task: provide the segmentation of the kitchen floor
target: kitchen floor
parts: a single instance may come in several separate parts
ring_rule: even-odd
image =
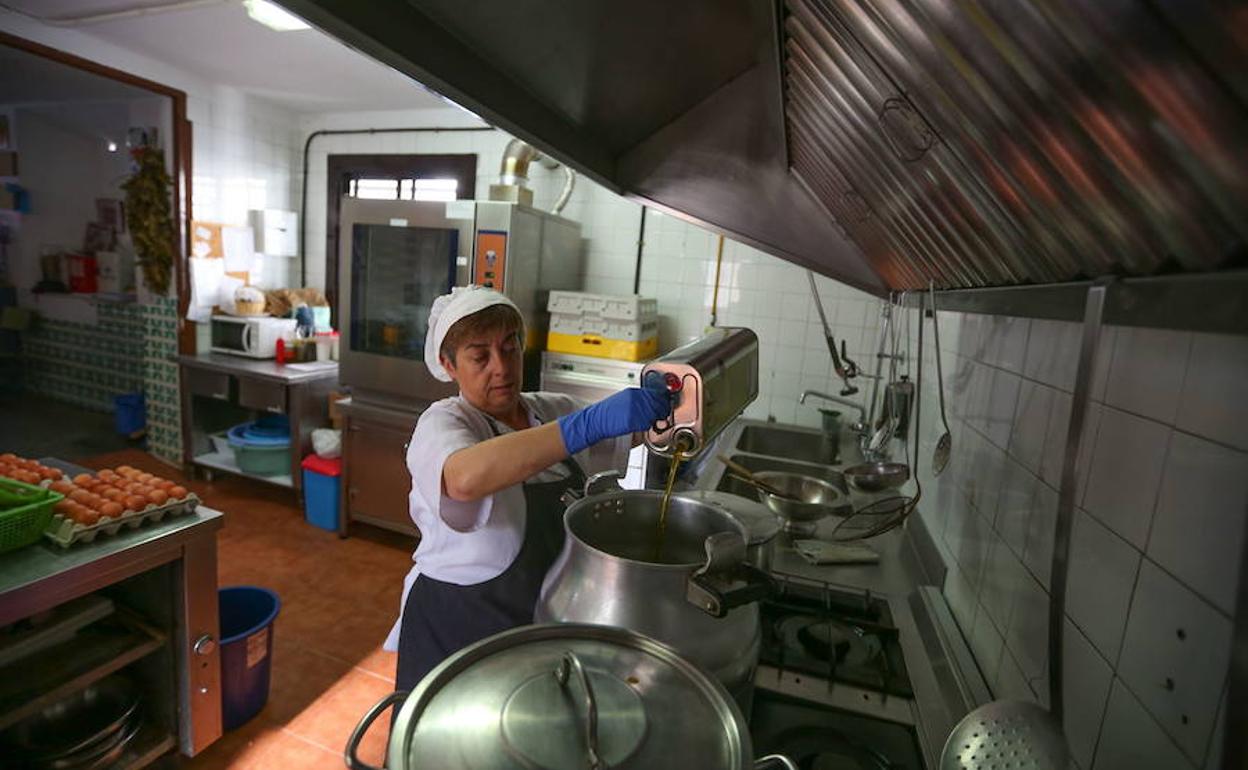
[[[266,708],[251,722],[229,733],[183,766],[197,770],[268,768],[341,769],[347,736],[368,708],[394,689],[396,655],[379,649],[395,618],[403,581],[414,545],[410,538],[368,527],[359,527],[347,540],[307,524],[290,491],[241,478],[219,476],[211,483],[192,481],[186,484],[209,506],[225,513],[225,525],[219,535],[219,585],[251,584],[273,589],[283,602],[275,624],[271,692]],[[81,463],[95,469],[127,464],[170,478],[183,477],[141,450],[126,450],[93,457]],[[381,766],[389,719],[382,717],[366,737],[359,755],[370,764]]]

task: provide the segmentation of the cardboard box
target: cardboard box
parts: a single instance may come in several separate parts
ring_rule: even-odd
[[[328,398],[328,414],[332,427],[338,430],[344,430],[345,417],[338,405],[338,401],[348,398],[348,394],[337,391],[330,391]]]

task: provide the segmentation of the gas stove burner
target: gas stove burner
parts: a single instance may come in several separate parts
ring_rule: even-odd
[[[883,652],[879,638],[851,624],[798,616],[784,619],[780,623],[779,631],[786,649],[800,652],[812,658],[838,667],[842,665],[856,667],[875,663]]]
[[[784,747],[782,752],[793,760],[801,770],[890,770],[896,766],[878,752],[860,744],[839,731],[831,728],[798,727],[779,733],[776,737],[777,744]]]

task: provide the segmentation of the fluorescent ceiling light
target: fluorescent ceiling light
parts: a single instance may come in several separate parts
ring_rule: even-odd
[[[309,25],[299,18],[268,0],[244,0],[244,5],[249,16],[254,20],[276,31],[292,31],[308,29]]]

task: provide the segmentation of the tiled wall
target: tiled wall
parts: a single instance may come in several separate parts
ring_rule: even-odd
[[[39,318],[23,337],[24,383],[28,389],[48,397],[97,411],[112,412],[114,408],[113,397],[120,394],[141,391],[143,386],[142,345],[143,318],[140,307],[133,303],[102,302],[96,309],[96,323],[90,324]]]
[[[1232,634],[1232,618],[1248,496],[1248,410],[1241,396],[1248,373],[1248,337],[1109,327],[1102,334],[1083,442],[1070,555],[1064,641],[1066,728],[1079,768],[1217,768]],[[921,477],[926,485],[921,513],[943,549],[949,569],[945,593],[995,695],[1047,702],[1047,620],[1054,527],[1081,330],[1079,324],[941,312],[940,316],[946,393],[955,446],[949,468],[937,479],[930,472],[931,451],[939,433],[931,331],[927,325]]]
[[[832,390],[830,362],[804,271],[783,261],[729,240],[725,242],[719,301],[719,324],[748,326],[760,334],[762,361],[760,398],[749,409],[749,416],[818,425],[818,403],[796,404],[802,389]],[[661,349],[666,350],[699,336],[709,323],[713,294],[717,235],[655,210],[648,210],[641,270],[640,293],[659,299]],[[510,137],[502,131],[321,136],[315,140],[309,166],[308,267],[310,285],[324,285],[325,170],[327,154],[374,153],[477,153],[477,197],[487,199],[489,185],[497,181],[500,156]],[[633,292],[642,206],[581,177],[563,215],[581,224],[584,241],[584,287],[587,291],[628,294]],[[839,334],[848,335],[850,355],[868,367],[867,347],[873,344],[877,302],[865,294],[820,277],[819,284],[829,318]],[[461,111],[451,109],[357,114],[328,113],[303,119],[303,137],[313,130],[405,126],[454,126],[481,125]],[[536,207],[549,208],[563,186],[563,174],[534,164],[530,167]]]

